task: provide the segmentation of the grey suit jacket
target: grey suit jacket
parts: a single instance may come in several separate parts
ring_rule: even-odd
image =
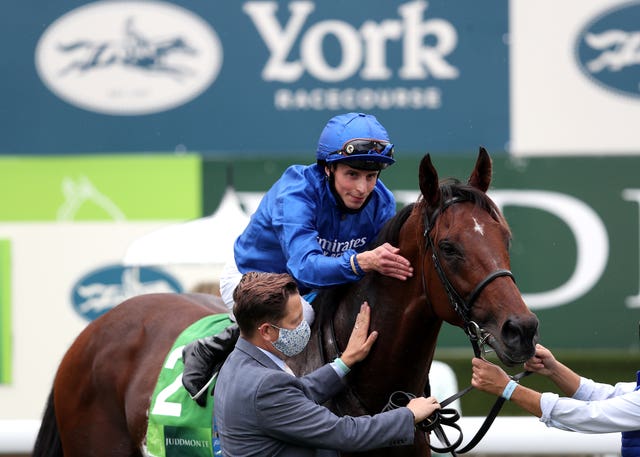
[[[400,408],[372,416],[350,417],[338,417],[322,404],[342,389],[343,383],[333,368],[328,364],[301,378],[297,378],[283,371],[267,356],[251,343],[241,337],[220,371],[214,392],[214,414],[220,437],[223,454],[228,457],[267,456],[298,457],[324,455],[336,455],[335,451],[328,453],[327,449],[346,451],[361,451],[382,447],[412,444],[414,439],[414,416],[408,408]]]

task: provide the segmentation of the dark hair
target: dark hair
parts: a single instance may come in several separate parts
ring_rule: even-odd
[[[256,272],[248,272],[242,276],[241,280],[235,289],[233,295],[234,302],[233,313],[240,329],[245,336],[251,337],[259,325],[265,322],[277,322],[286,316],[286,306],[290,296],[298,293],[297,284],[291,275],[285,273],[281,274]]]

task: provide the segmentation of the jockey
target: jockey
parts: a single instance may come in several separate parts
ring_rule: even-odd
[[[226,264],[220,279],[220,289],[222,297],[229,309],[233,310],[233,293],[243,274],[250,271],[278,273],[289,273],[295,279],[303,295],[317,289],[359,280],[367,272],[372,271],[401,280],[411,277],[413,270],[408,260],[399,254],[399,249],[387,243],[370,250],[366,249],[375,239],[385,222],[395,214],[396,204],[393,195],[379,179],[381,171],[394,163],[394,147],[386,130],[372,114],[348,113],[331,118],[321,133],[316,152],[316,163],[307,166],[297,165],[290,166],[264,196],[246,228],[234,243],[234,259]],[[237,329],[230,329],[229,333],[199,340],[184,348],[185,371],[182,382],[193,397],[209,378],[217,352],[228,353],[237,339]],[[314,319],[314,312],[307,300],[302,299],[304,317],[310,325]]]

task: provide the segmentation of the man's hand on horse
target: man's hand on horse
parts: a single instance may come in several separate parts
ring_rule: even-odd
[[[408,260],[399,254],[400,250],[389,243],[385,243],[370,251],[366,251],[356,255],[356,259],[361,269],[366,272],[372,271],[376,271],[381,274],[401,280],[405,280],[413,276],[413,268]]]
[[[355,363],[364,359],[368,354],[373,344],[377,338],[378,332],[374,331],[369,334],[370,314],[370,308],[366,300],[361,306],[360,311],[356,317],[355,323],[349,340],[346,348],[340,358],[350,369]]]

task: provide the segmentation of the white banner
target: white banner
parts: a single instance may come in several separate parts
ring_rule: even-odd
[[[156,268],[160,275],[153,281],[144,281],[145,267],[127,269],[122,267],[122,259],[129,245],[137,238],[172,223],[165,221],[140,223],[121,222],[51,223],[0,223],[0,238],[10,240],[12,255],[12,368],[10,385],[0,385],[0,419],[40,419],[59,363],[71,343],[89,322],[88,318],[115,305],[129,296],[155,291],[172,291],[170,286],[178,284],[184,291],[190,291],[200,284],[216,282],[222,265],[175,265]],[[111,282],[105,273],[111,273],[114,278]]]
[[[511,152],[515,155],[637,154],[640,149],[640,136],[637,131],[637,123],[640,118],[640,100],[637,39],[640,34],[640,5],[623,0],[540,0],[533,2],[512,0],[510,4],[511,116]]]

